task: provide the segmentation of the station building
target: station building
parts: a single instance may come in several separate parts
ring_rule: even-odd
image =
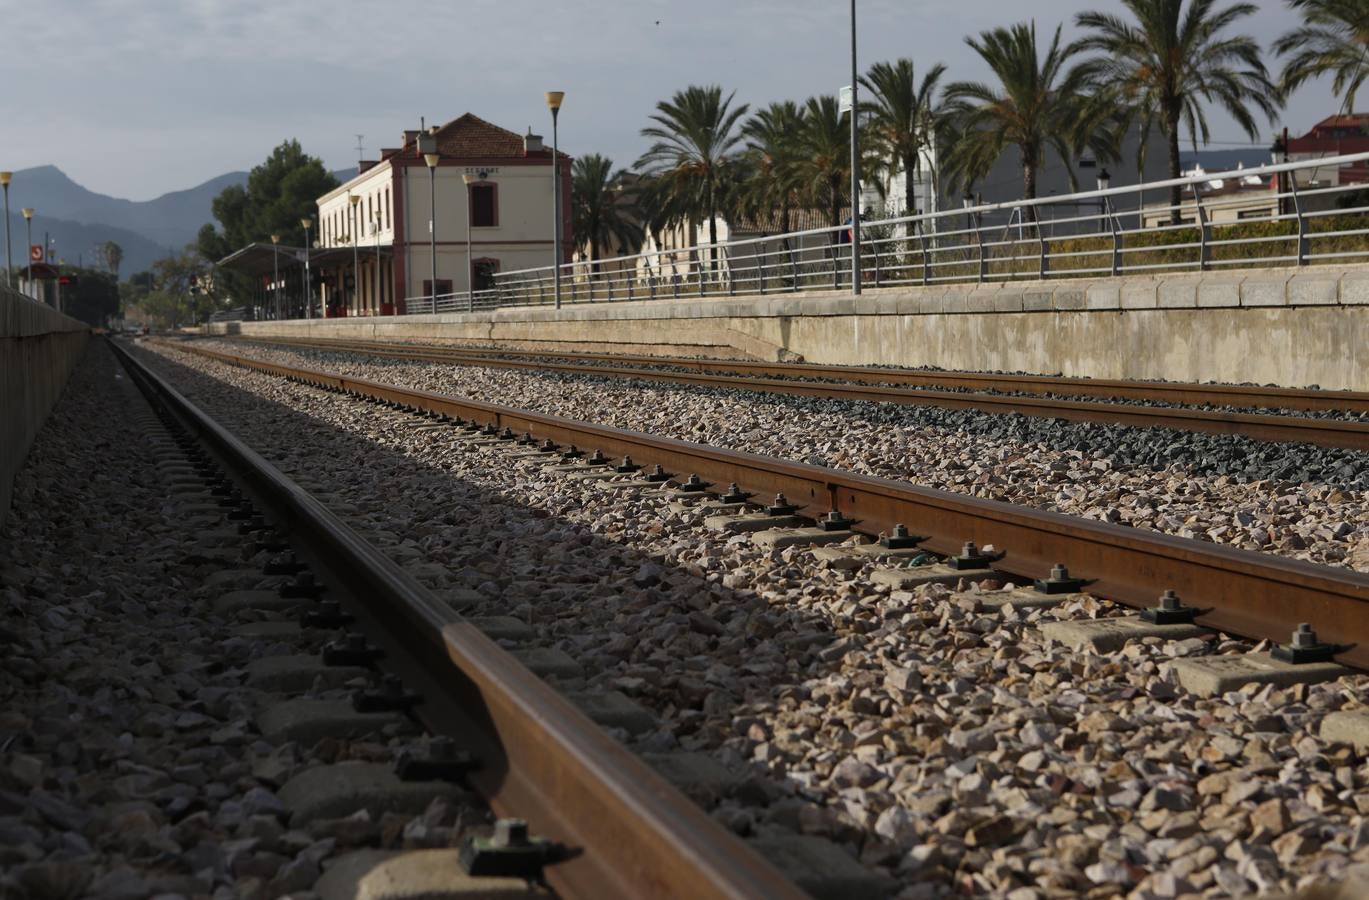
[[[359,162],[357,175],[319,198],[311,249],[259,243],[241,249],[218,263],[254,277],[259,293],[250,301],[269,317],[305,317],[303,266],[310,265],[309,316],[368,316],[401,314],[430,297],[489,287],[496,272],[551,265],[554,247],[552,151],[537,134],[520,135],[468,113],[443,125],[404,131],[401,147],[382,149],[379,159]],[[560,154],[563,263],[570,261],[574,244],[571,213],[570,157]],[[436,151],[436,164],[430,168],[425,155]],[[432,281],[435,246],[436,284]]]

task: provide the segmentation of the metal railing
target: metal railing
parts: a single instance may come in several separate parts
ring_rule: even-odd
[[[1245,266],[1294,266],[1369,259],[1369,153],[1358,153],[1144,183],[1026,201],[971,205],[959,209],[875,220],[861,219],[863,287],[978,283],[1218,269]],[[562,304],[792,293],[850,288],[851,252],[848,224],[561,265]],[[406,298],[406,313],[459,312],[554,303],[553,266],[496,273],[491,289]],[[1343,170],[1353,165],[1365,183],[1339,183]],[[1183,199],[1177,207],[1171,204],[1170,189],[1180,187]]]

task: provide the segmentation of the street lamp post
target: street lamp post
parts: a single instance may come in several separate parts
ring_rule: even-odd
[[[850,158],[851,175],[850,182],[851,206],[851,239],[852,253],[851,272],[853,293],[859,295],[861,291],[861,237],[859,191],[859,159],[857,51],[856,0],[850,1],[851,58]],[[905,173],[905,177],[911,177],[911,173]]]
[[[13,173],[9,171],[0,171],[0,185],[3,189],[4,201],[6,249],[6,285],[13,288],[13,279],[12,250],[10,234],[10,217],[8,195],[8,189]]]
[[[372,231],[375,248],[375,305],[378,314],[382,311],[382,301],[381,290],[382,286],[381,271],[380,240],[380,212],[378,208],[373,212],[372,223]]]
[[[1100,231],[1106,228],[1110,205],[1108,197],[1104,196],[1099,198],[1100,214]],[[1096,179],[1097,188],[1100,192],[1108,190],[1110,186],[1110,174],[1106,168],[1102,168],[1098,173]]]
[[[559,309],[561,305],[561,264],[562,258],[561,241],[562,219],[560,193],[558,123],[559,112],[564,98],[564,91],[549,91],[545,93],[546,102],[551,112],[553,126],[552,131],[553,143],[552,156],[553,204],[554,209],[553,230],[553,287],[555,307]]]
[[[435,179],[435,171],[440,158],[438,152],[425,152],[424,158],[430,177],[430,220],[429,224],[430,236],[430,290],[431,312],[436,313],[437,281]]]
[[[270,237],[273,247],[273,286],[275,306],[275,316],[277,320],[282,319],[278,260],[279,256],[278,250],[280,237],[278,233],[272,233]]]
[[[467,220],[466,237],[467,269],[468,281],[467,285],[468,303],[468,312],[473,311],[474,274],[472,250],[472,228],[473,220],[472,209],[471,186],[478,176],[469,172],[465,172],[462,177],[465,188]]]
[[[358,215],[358,206],[361,199],[359,195],[349,193],[350,211],[350,216],[349,220],[354,256],[352,304],[359,315],[360,309],[357,300],[360,288],[359,273],[359,252],[358,248],[360,235]]]
[[[306,319],[311,318],[312,301],[310,275],[310,232],[313,226],[313,219],[305,217],[299,221],[305,233],[304,250],[303,293]]]
[[[21,211],[26,221],[26,240],[28,248],[27,256],[28,260],[27,267],[27,287],[29,291],[34,291],[33,282],[32,263],[33,259],[32,246],[32,219],[35,209],[25,207]]]

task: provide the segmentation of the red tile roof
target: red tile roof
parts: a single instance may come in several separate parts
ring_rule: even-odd
[[[529,154],[525,152],[523,136],[488,122],[469,112],[435,129],[439,154],[445,158],[524,158],[528,156],[550,158],[550,150],[546,149]],[[416,141],[408,138],[402,151],[405,155],[416,154]],[[406,132],[406,137],[417,136],[416,132]]]

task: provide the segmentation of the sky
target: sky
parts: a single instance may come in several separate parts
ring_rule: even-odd
[[[369,159],[425,116],[432,125],[469,111],[521,134],[529,127],[551,138],[543,91],[565,90],[560,146],[571,155],[600,152],[626,167],[646,148],[639,132],[658,101],[691,84],[719,84],[752,106],[836,91],[849,82],[849,4],[832,0],[580,0],[575,4],[528,0],[465,0],[423,3],[260,0],[0,0],[8,48],[23,44],[25,52],[0,54],[0,169],[53,164],[93,191],[139,200],[194,186],[220,174],[257,165],[283,140],[293,138],[335,170],[355,164],[358,133]],[[910,56],[920,72],[939,61],[949,66],[949,80],[984,80],[989,74],[963,37],[1019,19],[1002,0],[859,0],[860,68],[876,61]],[[1338,109],[1327,79],[1300,89],[1277,124],[1297,133]],[[1299,21],[1282,3],[1259,2],[1259,11],[1238,26],[1266,46]],[[1072,21],[1088,0],[1035,0],[1030,6],[1041,32]],[[1214,111],[1209,119],[1217,148],[1248,141],[1226,115]],[[1121,11],[1117,0],[1095,0],[1094,9]],[[1267,145],[1277,126],[1269,126],[1260,141]]]

